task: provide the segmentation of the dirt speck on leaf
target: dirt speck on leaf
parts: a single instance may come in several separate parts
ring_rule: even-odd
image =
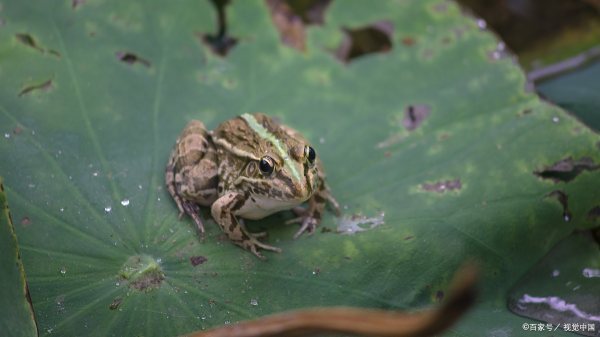
[[[413,46],[416,42],[414,38],[407,36],[408,37],[404,37],[401,41],[403,45],[408,46]]]
[[[120,52],[116,52],[116,57],[121,61],[130,65],[135,65],[133,64],[139,63],[145,66],[150,68],[151,64],[148,60],[141,57],[133,53],[129,52],[124,52],[118,51]]]
[[[534,174],[543,179],[550,179],[556,183],[563,182],[568,182],[574,179],[585,170],[590,171],[596,170],[600,168],[600,165],[595,163],[592,158],[584,157],[578,160],[574,160],[571,156],[555,163],[550,166],[538,171],[534,171]]]
[[[419,127],[428,116],[429,116],[431,109],[428,105],[421,104],[419,105],[409,105],[405,110],[405,116],[403,120],[403,124],[406,128],[406,129],[410,131],[414,130]]]
[[[343,62],[347,63],[359,57],[374,53],[389,52],[392,48],[392,44],[393,24],[388,21],[380,21],[364,27],[354,29],[346,28],[342,28],[345,37],[335,53],[336,57]]]
[[[267,5],[270,9],[272,21],[279,32],[283,43],[291,47],[301,51],[306,50],[306,26],[313,24],[322,24],[324,21],[324,13],[332,0],[314,0],[296,1],[274,0],[266,0]]]
[[[77,8],[85,3],[85,0],[72,0],[71,5],[73,9],[77,9]]]
[[[563,208],[563,220],[567,222],[571,220],[572,219],[572,215],[569,209],[568,202],[568,198],[567,194],[563,191],[558,190],[554,190],[547,195],[547,197],[555,198],[559,201]]]
[[[109,309],[112,310],[118,309],[121,304],[123,300],[123,298],[121,297],[116,297],[109,306]]]
[[[47,91],[48,91],[53,88],[53,83],[52,79],[47,80],[41,83],[29,85],[25,86],[18,94],[19,97],[26,95],[38,90]]]
[[[202,256],[193,256],[191,257],[190,258],[190,262],[194,267],[199,265],[202,264],[208,260],[206,257]]]
[[[214,34],[203,34],[201,33],[197,34],[205,45],[209,46],[214,53],[222,57],[226,56],[230,49],[234,47],[237,43],[237,39],[227,35],[227,31],[226,6],[230,4],[230,0],[211,0],[217,12],[217,32]]]
[[[459,178],[454,180],[450,180],[431,183],[425,183],[421,185],[422,189],[426,191],[432,192],[443,193],[447,191],[458,190],[462,189],[462,184]]]
[[[29,226],[31,223],[31,219],[28,217],[26,216],[22,218],[20,224],[25,227]]]

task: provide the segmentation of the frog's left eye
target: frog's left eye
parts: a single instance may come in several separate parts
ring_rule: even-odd
[[[304,149],[305,155],[310,164],[314,164],[316,157],[316,153],[314,149],[310,146],[306,145]]]
[[[262,174],[266,176],[270,175],[273,171],[274,167],[274,163],[273,159],[269,156],[266,156],[262,157],[259,163],[259,168]]]

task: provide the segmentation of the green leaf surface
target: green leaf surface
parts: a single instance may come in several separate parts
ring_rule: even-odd
[[[2,183],[2,179],[0,177],[0,245],[1,249],[0,260],[0,330],[3,335],[18,337],[32,337],[38,335],[34,316],[31,304],[28,297],[27,288],[23,266],[21,261],[15,233]]]
[[[595,226],[585,215],[600,202],[600,171],[584,169],[570,182],[557,182],[534,175],[568,157],[600,162],[599,137],[560,109],[544,103],[535,94],[526,92],[524,74],[510,59],[493,56],[499,42],[451,3],[436,1],[336,1],[327,9],[324,25],[308,28],[306,53],[283,45],[263,1],[236,1],[228,9],[229,33],[240,41],[224,59],[214,55],[196,35],[216,31],[215,12],[208,1],[87,1],[74,7],[71,1],[3,3],[0,43],[0,133],[0,165],[17,225],[18,235],[35,310],[42,335],[139,336],[170,336],[296,308],[339,305],[416,310],[439,302],[454,272],[465,260],[478,260],[483,267],[481,304],[448,335],[469,336],[519,334],[523,320],[506,310],[506,294],[511,285],[558,241],[576,229]],[[269,254],[265,262],[223,240],[219,227],[209,220],[205,240],[199,240],[189,219],[178,220],[176,208],[164,188],[163,173],[171,149],[179,132],[190,119],[201,119],[210,129],[234,115],[261,110],[302,132],[313,143],[326,168],[329,183],[347,218],[360,213],[371,219],[383,215],[383,225],[351,236],[335,233],[339,220],[328,212],[321,226],[333,230],[292,240],[295,229],[281,224],[293,216],[288,211],[249,224],[254,230],[267,229],[270,243],[284,249],[282,254]],[[393,23],[392,50],[341,64],[331,53],[343,40],[342,27],[358,28],[384,20]],[[430,111],[423,123],[411,132],[402,123],[410,105]],[[563,205],[548,193],[561,189],[568,197],[571,221],[563,222]],[[122,62],[122,55],[134,55],[139,62]]]

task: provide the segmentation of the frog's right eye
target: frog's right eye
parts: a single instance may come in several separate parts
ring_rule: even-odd
[[[262,157],[259,163],[259,168],[262,174],[266,176],[270,175],[273,172],[274,168],[274,163],[273,159],[269,156],[266,156]]]

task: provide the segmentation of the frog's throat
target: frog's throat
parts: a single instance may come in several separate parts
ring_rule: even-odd
[[[240,115],[254,131],[262,138],[267,140],[272,143],[276,150],[283,160],[286,167],[291,173],[295,181],[301,181],[302,179],[296,167],[292,164],[287,151],[277,138],[258,122],[254,116],[247,113]]]

